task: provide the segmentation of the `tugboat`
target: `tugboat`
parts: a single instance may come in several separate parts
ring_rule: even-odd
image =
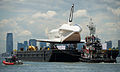
[[[12,56],[12,57],[5,58],[5,60],[3,60],[3,64],[8,65],[14,65],[19,64],[23,64],[23,62],[22,61],[17,59],[16,56]]]
[[[81,52],[81,56],[80,61],[85,62],[95,63],[104,62],[112,63],[116,62],[116,57],[118,56],[119,52],[119,50],[102,50],[102,45],[99,38],[95,36],[95,32],[96,30],[95,26],[92,21],[92,19],[90,19],[90,21],[89,25],[86,26],[88,27],[90,31],[90,35],[85,37],[85,44],[82,49]]]

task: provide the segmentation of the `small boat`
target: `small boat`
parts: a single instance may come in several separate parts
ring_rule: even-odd
[[[24,63],[20,60],[19,60],[14,56],[6,58],[5,57],[5,61],[4,59],[2,63],[6,65],[14,65],[18,64],[22,64]]]
[[[16,63],[12,62],[9,62],[3,61],[3,64],[8,65],[14,65]]]

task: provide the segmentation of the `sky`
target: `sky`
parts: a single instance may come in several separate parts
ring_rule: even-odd
[[[120,0],[0,0],[0,53],[1,53],[5,52],[6,48],[6,37],[7,33],[11,32],[13,33],[14,43],[14,49],[18,48],[17,47],[17,42],[22,42],[27,40],[32,39],[49,38],[47,36],[47,34],[50,30],[54,28],[58,28],[61,25],[68,22],[69,12],[72,5],[73,3],[74,5],[74,16],[73,23],[75,24],[79,24],[82,28],[82,32],[80,33],[83,40],[89,33],[89,30],[86,25],[90,24],[89,23],[89,18],[92,18],[94,23],[96,26],[96,35],[100,38],[102,43],[103,43],[106,41],[112,40],[113,44],[113,47],[117,47],[117,43],[119,39],[120,41]]]

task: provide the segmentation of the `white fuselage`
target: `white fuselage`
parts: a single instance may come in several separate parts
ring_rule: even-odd
[[[60,27],[58,29],[54,29],[50,31],[48,35],[49,35],[49,39],[55,40],[56,42],[56,40],[60,42],[69,41],[80,41],[81,40],[80,33],[82,30],[80,26],[76,25],[72,25],[68,23],[69,24],[64,24]]]

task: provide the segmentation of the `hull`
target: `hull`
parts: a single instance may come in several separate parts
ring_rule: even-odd
[[[10,63],[10,62],[3,61],[3,64],[8,65],[14,65],[14,63]]]
[[[116,62],[116,57],[118,56],[119,52],[117,51],[107,51],[106,54],[107,52],[107,57],[95,58],[85,58],[81,57],[81,52],[79,52],[76,50],[44,50],[40,51],[21,51],[20,53],[20,51],[16,53],[16,55],[18,58],[19,59],[24,60],[22,61],[27,61],[42,62],[84,62],[97,63],[104,62],[108,63],[112,63]]]
[[[16,55],[18,58],[19,59],[23,60],[24,61],[30,61],[45,62],[78,62],[80,57],[80,52],[79,52],[76,50],[43,50],[41,51],[29,51],[17,52]]]
[[[119,51],[117,50],[110,50],[112,51],[106,50],[106,52],[100,55],[104,57],[94,58],[82,58],[84,57],[79,58],[81,62],[95,63],[105,62],[106,63],[113,63],[117,62],[116,59],[119,53]],[[104,55],[105,53],[106,55],[107,56]]]
[[[9,62],[3,61],[3,64],[8,65],[19,65],[24,63],[21,62]]]
[[[84,58],[80,58],[81,63],[82,62],[95,63],[102,63],[100,62],[109,63],[113,63],[117,62],[116,59],[103,59],[105,58],[101,59],[94,59]]]

